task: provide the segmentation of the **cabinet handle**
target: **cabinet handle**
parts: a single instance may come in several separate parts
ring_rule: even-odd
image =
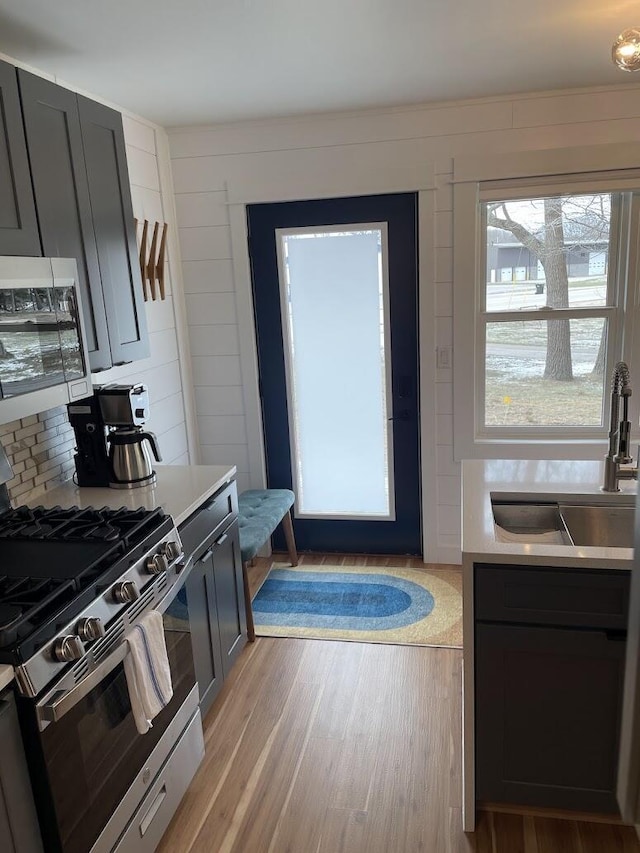
[[[228,533],[224,533],[220,538],[216,540],[215,545],[218,546],[222,544],[228,537]]]
[[[625,642],[627,637],[627,632],[624,630],[606,630],[605,634],[607,641],[616,642]]]
[[[205,562],[212,556],[213,552],[213,548],[209,548],[205,553],[200,559],[198,562],[204,563]]]
[[[140,824],[139,829],[141,837],[143,837],[151,824],[167,795],[166,783],[165,782]]]

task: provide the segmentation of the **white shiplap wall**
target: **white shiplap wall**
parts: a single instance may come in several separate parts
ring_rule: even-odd
[[[415,177],[430,170],[434,178],[430,222],[422,225],[433,232],[433,252],[421,254],[421,322],[429,347],[453,348],[453,198],[451,180],[454,158],[508,152],[637,141],[640,137],[640,87],[628,85],[558,93],[548,93],[380,111],[170,130],[169,135],[178,216],[203,461],[237,463],[244,484],[260,485],[263,474],[255,460],[261,459],[247,437],[259,435],[255,412],[245,405],[254,395],[255,364],[238,343],[252,333],[252,320],[247,311],[247,271],[237,227],[233,232],[227,211],[247,201],[268,201],[430,188],[431,183]],[[431,440],[422,441],[423,464],[429,475],[423,501],[426,536],[425,559],[438,563],[460,559],[460,465],[454,461],[452,448],[453,420],[452,369],[437,369],[434,352],[422,352],[422,420],[435,424]]]
[[[204,464],[233,464],[237,467],[239,492],[249,487],[249,461],[243,395],[242,378],[228,208],[224,188],[201,192],[176,193],[176,202],[191,356],[201,459]]]

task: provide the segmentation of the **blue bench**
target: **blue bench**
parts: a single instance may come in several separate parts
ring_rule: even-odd
[[[248,490],[238,496],[238,518],[244,589],[245,593],[248,638],[251,643],[255,640],[255,633],[251,600],[248,578],[248,566],[258,552],[267,542],[277,527],[282,523],[291,565],[296,567],[298,560],[291,516],[291,511],[295,498],[294,492],[287,489],[266,489],[262,490]]]

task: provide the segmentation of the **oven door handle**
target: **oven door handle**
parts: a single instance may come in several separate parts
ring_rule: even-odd
[[[36,713],[41,731],[45,728],[47,724],[58,721],[76,705],[114,669],[126,658],[129,648],[128,643],[125,639],[109,656],[90,672],[76,685],[66,691],[58,690],[47,694],[36,706]],[[173,600],[183,586],[193,567],[193,560],[189,558],[181,572],[179,581],[175,583],[166,595],[155,605],[155,609],[163,613]]]
[[[54,691],[48,695],[36,705],[36,713],[41,729],[45,727],[47,723],[57,722],[76,705],[113,670],[125,659],[129,650],[128,642],[124,640],[112,653],[93,670],[89,673],[74,687],[65,691]]]

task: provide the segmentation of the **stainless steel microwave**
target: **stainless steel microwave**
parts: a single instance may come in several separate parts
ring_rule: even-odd
[[[56,407],[91,394],[91,379],[76,261],[72,259],[50,258],[0,257],[0,424]]]

